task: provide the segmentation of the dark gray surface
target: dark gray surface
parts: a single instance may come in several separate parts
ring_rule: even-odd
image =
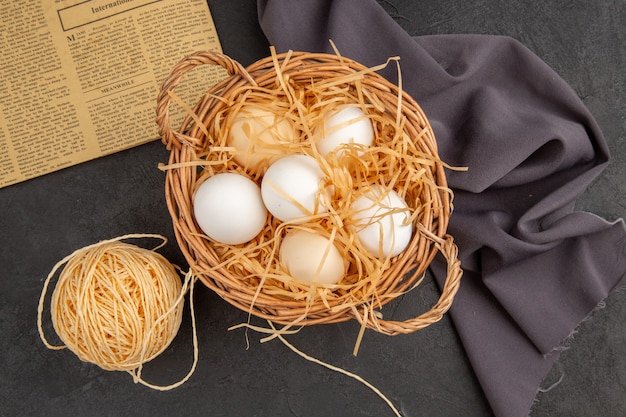
[[[186,384],[171,392],[159,393],[133,383],[129,374],[105,371],[81,362],[68,351],[48,351],[40,341],[36,329],[36,308],[43,281],[54,264],[73,250],[97,241],[129,233],[162,233],[172,238],[161,252],[173,262],[185,266],[174,239],[163,193],[163,174],[155,167],[168,156],[159,141],[0,190],[0,229],[2,233],[0,295],[1,366],[0,381],[0,414],[8,416],[156,416],[382,416],[391,415],[385,404],[369,390],[353,380],[302,360],[276,341],[260,345],[256,334],[250,333],[251,346],[247,351],[243,331],[227,332],[227,327],[246,321],[246,316],[200,286],[195,296],[201,359],[196,372]],[[547,1],[532,5],[519,1],[437,1],[385,1],[381,4],[412,35],[442,33],[478,33],[510,35],[528,46],[568,81],[595,115],[607,138],[613,157],[611,165],[579,201],[579,207],[611,220],[626,216],[626,116],[625,81],[626,5],[623,0],[597,2],[571,1]],[[416,334],[391,338],[367,332],[358,357],[350,355],[358,329],[355,323],[307,328],[289,339],[305,352],[363,376],[387,395],[406,416],[487,416],[491,414],[464,355],[451,322],[447,319]],[[544,387],[561,382],[546,393],[539,393],[531,416],[626,416],[626,295],[622,292],[614,295],[582,325],[544,383]],[[225,53],[246,65],[268,54],[267,44],[257,24],[255,1],[209,1]],[[146,366],[145,378],[156,383],[171,383],[184,375],[192,361],[190,321],[187,314],[177,338],[164,354]],[[438,290],[429,282],[421,290],[389,305],[400,316],[415,313],[412,303],[433,300]]]

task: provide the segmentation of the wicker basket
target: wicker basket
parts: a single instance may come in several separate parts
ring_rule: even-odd
[[[157,105],[157,122],[163,142],[171,153],[166,178],[166,198],[178,243],[191,268],[208,287],[237,308],[275,323],[287,325],[296,322],[300,325],[329,324],[356,318],[361,324],[384,334],[393,335],[410,333],[437,322],[450,307],[459,286],[462,272],[453,240],[446,232],[452,208],[443,166],[437,155],[437,146],[431,126],[418,104],[408,95],[379,75],[354,61],[338,55],[297,52],[269,56],[245,68],[227,56],[211,52],[198,52],[187,57],[174,67],[162,86]],[[356,306],[353,301],[342,305],[350,297],[337,297],[328,303],[318,299],[311,304],[301,299],[289,299],[259,290],[259,283],[249,279],[244,280],[236,273],[220,266],[221,259],[209,240],[202,233],[194,220],[192,199],[200,168],[187,162],[194,160],[211,145],[198,120],[210,131],[213,119],[223,110],[231,96],[241,91],[241,86],[277,87],[277,67],[283,79],[294,85],[320,80],[340,74],[359,74],[359,85],[383,104],[390,118],[396,119],[400,102],[401,117],[406,119],[403,129],[421,151],[434,156],[437,163],[428,169],[427,175],[434,185],[425,189],[420,197],[429,208],[420,218],[408,249],[394,259],[378,284],[375,297]],[[448,261],[448,274],[439,299],[432,308],[416,306],[419,311],[416,317],[403,321],[386,320],[373,311],[417,284],[439,250]],[[226,69],[228,77],[204,93],[194,108],[195,117],[188,115],[178,129],[171,127],[170,108],[173,91],[187,72],[200,65],[217,65]]]

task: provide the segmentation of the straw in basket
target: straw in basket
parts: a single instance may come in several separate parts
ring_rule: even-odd
[[[450,307],[460,284],[462,272],[453,239],[446,231],[452,208],[452,194],[447,186],[443,162],[439,159],[435,137],[426,116],[413,98],[369,68],[341,55],[299,52],[277,53],[245,67],[227,56],[212,52],[197,52],[185,58],[175,66],[162,85],[157,104],[157,121],[162,139],[170,152],[165,191],[177,241],[190,267],[203,283],[232,305],[255,316],[287,326],[337,323],[356,318],[361,325],[387,335],[408,334],[439,321]],[[248,100],[279,102],[294,120],[302,122],[308,105],[326,94],[326,88],[335,92],[330,101],[343,102],[352,100],[377,112],[377,148],[387,159],[387,170],[394,179],[380,178],[401,187],[409,205],[414,209],[414,231],[408,249],[392,259],[365,261],[362,254],[355,254],[358,266],[351,267],[345,280],[334,286],[309,287],[290,282],[290,278],[281,272],[275,249],[285,229],[269,216],[267,226],[254,241],[235,247],[217,244],[203,234],[193,217],[193,195],[201,179],[219,172],[235,171],[248,175],[257,182],[264,172],[247,173],[234,162],[223,139],[229,114]],[[379,311],[387,303],[417,286],[438,251],[448,262],[448,273],[438,301],[430,308],[407,320],[386,320]],[[174,91],[188,71],[203,65],[224,67],[228,75],[224,80],[206,90],[176,130],[171,125],[170,106],[176,101]],[[410,166],[404,173],[402,165],[407,161]],[[331,219],[321,219],[326,224],[331,224]],[[299,139],[306,144],[306,127],[304,137]],[[395,150],[385,153],[387,146]],[[367,267],[379,268],[368,272]]]

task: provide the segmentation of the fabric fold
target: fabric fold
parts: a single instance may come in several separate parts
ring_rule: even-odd
[[[456,195],[449,230],[456,240],[465,276],[450,313],[473,368],[496,416],[507,417],[527,416],[540,383],[558,356],[559,349],[581,320],[614,290],[626,284],[626,229],[623,220],[610,223],[591,213],[574,212],[574,202],[601,173],[609,161],[608,148],[599,126],[572,88],[528,48],[510,37],[483,35],[439,35],[411,37],[373,0],[316,0],[304,2],[278,2],[274,0],[258,0],[259,22],[270,43],[280,52],[289,50],[333,53],[331,39],[341,54],[369,66],[379,65],[392,56],[400,56],[403,87],[423,108],[435,132],[442,160],[452,165],[469,167],[467,172],[448,171],[448,182]],[[445,266],[437,260],[431,268],[440,285],[445,279]],[[398,82],[395,65],[380,72],[392,82]]]

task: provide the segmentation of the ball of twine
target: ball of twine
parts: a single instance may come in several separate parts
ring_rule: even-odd
[[[160,388],[141,380],[142,365],[155,358],[168,347],[178,332],[182,318],[185,291],[193,281],[188,275],[183,284],[176,268],[166,258],[154,251],[165,244],[166,239],[159,235],[127,235],[114,239],[100,242],[78,250],[57,263],[46,280],[40,299],[38,313],[38,328],[42,340],[49,349],[69,348],[81,361],[93,363],[106,370],[127,371],[139,382],[154,388]],[[47,341],[42,328],[42,317],[44,300],[51,279],[65,263],[52,294],[50,312],[54,329],[64,345],[53,345]],[[163,243],[153,250],[143,248],[121,241],[125,239],[152,237],[163,239]],[[189,377],[195,367],[195,361],[192,370],[181,383]],[[193,355],[197,358],[197,348]]]

